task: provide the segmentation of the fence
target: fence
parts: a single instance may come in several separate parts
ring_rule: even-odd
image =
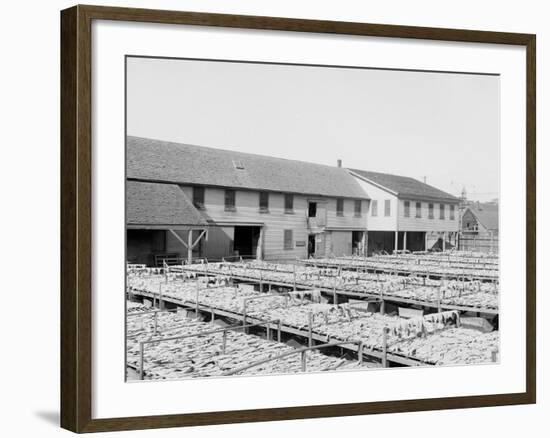
[[[468,236],[460,235],[458,242],[458,250],[468,251],[494,253],[498,253],[499,249],[499,241],[498,237],[490,236]]]

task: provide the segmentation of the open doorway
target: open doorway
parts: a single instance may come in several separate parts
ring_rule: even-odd
[[[308,205],[308,217],[311,218],[315,218],[317,215],[317,202],[309,202]]]
[[[235,226],[233,248],[235,254],[243,257],[244,258],[256,258],[257,250],[261,227],[257,226]]]
[[[364,250],[363,245],[363,241],[364,231],[352,231],[352,254],[355,255],[363,255]]]
[[[316,248],[315,241],[315,234],[314,236],[313,234],[308,236],[308,258],[310,258],[314,257],[315,253],[315,246]]]

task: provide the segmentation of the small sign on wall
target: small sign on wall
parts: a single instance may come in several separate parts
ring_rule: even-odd
[[[296,242],[296,247],[304,247],[306,246],[306,242],[304,241],[296,241],[295,244]]]

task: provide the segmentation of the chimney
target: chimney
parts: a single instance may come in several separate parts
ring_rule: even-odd
[[[337,159],[337,167],[341,168],[342,166],[342,161],[341,159]]]

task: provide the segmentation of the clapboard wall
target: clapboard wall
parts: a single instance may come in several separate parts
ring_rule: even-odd
[[[263,255],[265,260],[287,260],[307,257],[307,243],[310,232],[308,228],[308,200],[322,202],[325,208],[318,208],[319,213],[326,211],[326,228],[344,228],[361,230],[366,228],[366,213],[368,206],[368,200],[362,200],[362,217],[354,217],[354,199],[344,199],[344,216],[337,216],[337,203],[336,198],[294,194],[293,213],[285,213],[284,202],[284,193],[269,192],[269,207],[268,212],[261,212],[259,206],[259,199],[260,195],[258,191],[235,190],[235,211],[225,211],[225,188],[206,187],[204,191],[204,208],[200,211],[207,219],[217,225],[227,227],[243,225],[263,226]],[[284,249],[284,229],[293,231],[292,249]],[[183,190],[191,201],[193,198],[193,186],[181,186]],[[207,249],[211,246],[210,240],[214,241],[213,232],[207,244]],[[327,245],[326,252],[331,248]],[[349,237],[351,246],[351,231]]]
[[[399,210],[398,225],[399,231],[419,231],[454,232],[458,231],[459,227],[459,218],[458,203],[453,204],[442,202],[409,200],[410,206],[410,212],[409,217],[405,216],[405,200],[399,199]],[[421,202],[420,218],[416,218],[416,203]],[[440,204],[444,204],[444,219],[440,219]],[[429,215],[429,204],[433,204],[433,219]],[[450,205],[454,205],[454,219],[451,219]]]

